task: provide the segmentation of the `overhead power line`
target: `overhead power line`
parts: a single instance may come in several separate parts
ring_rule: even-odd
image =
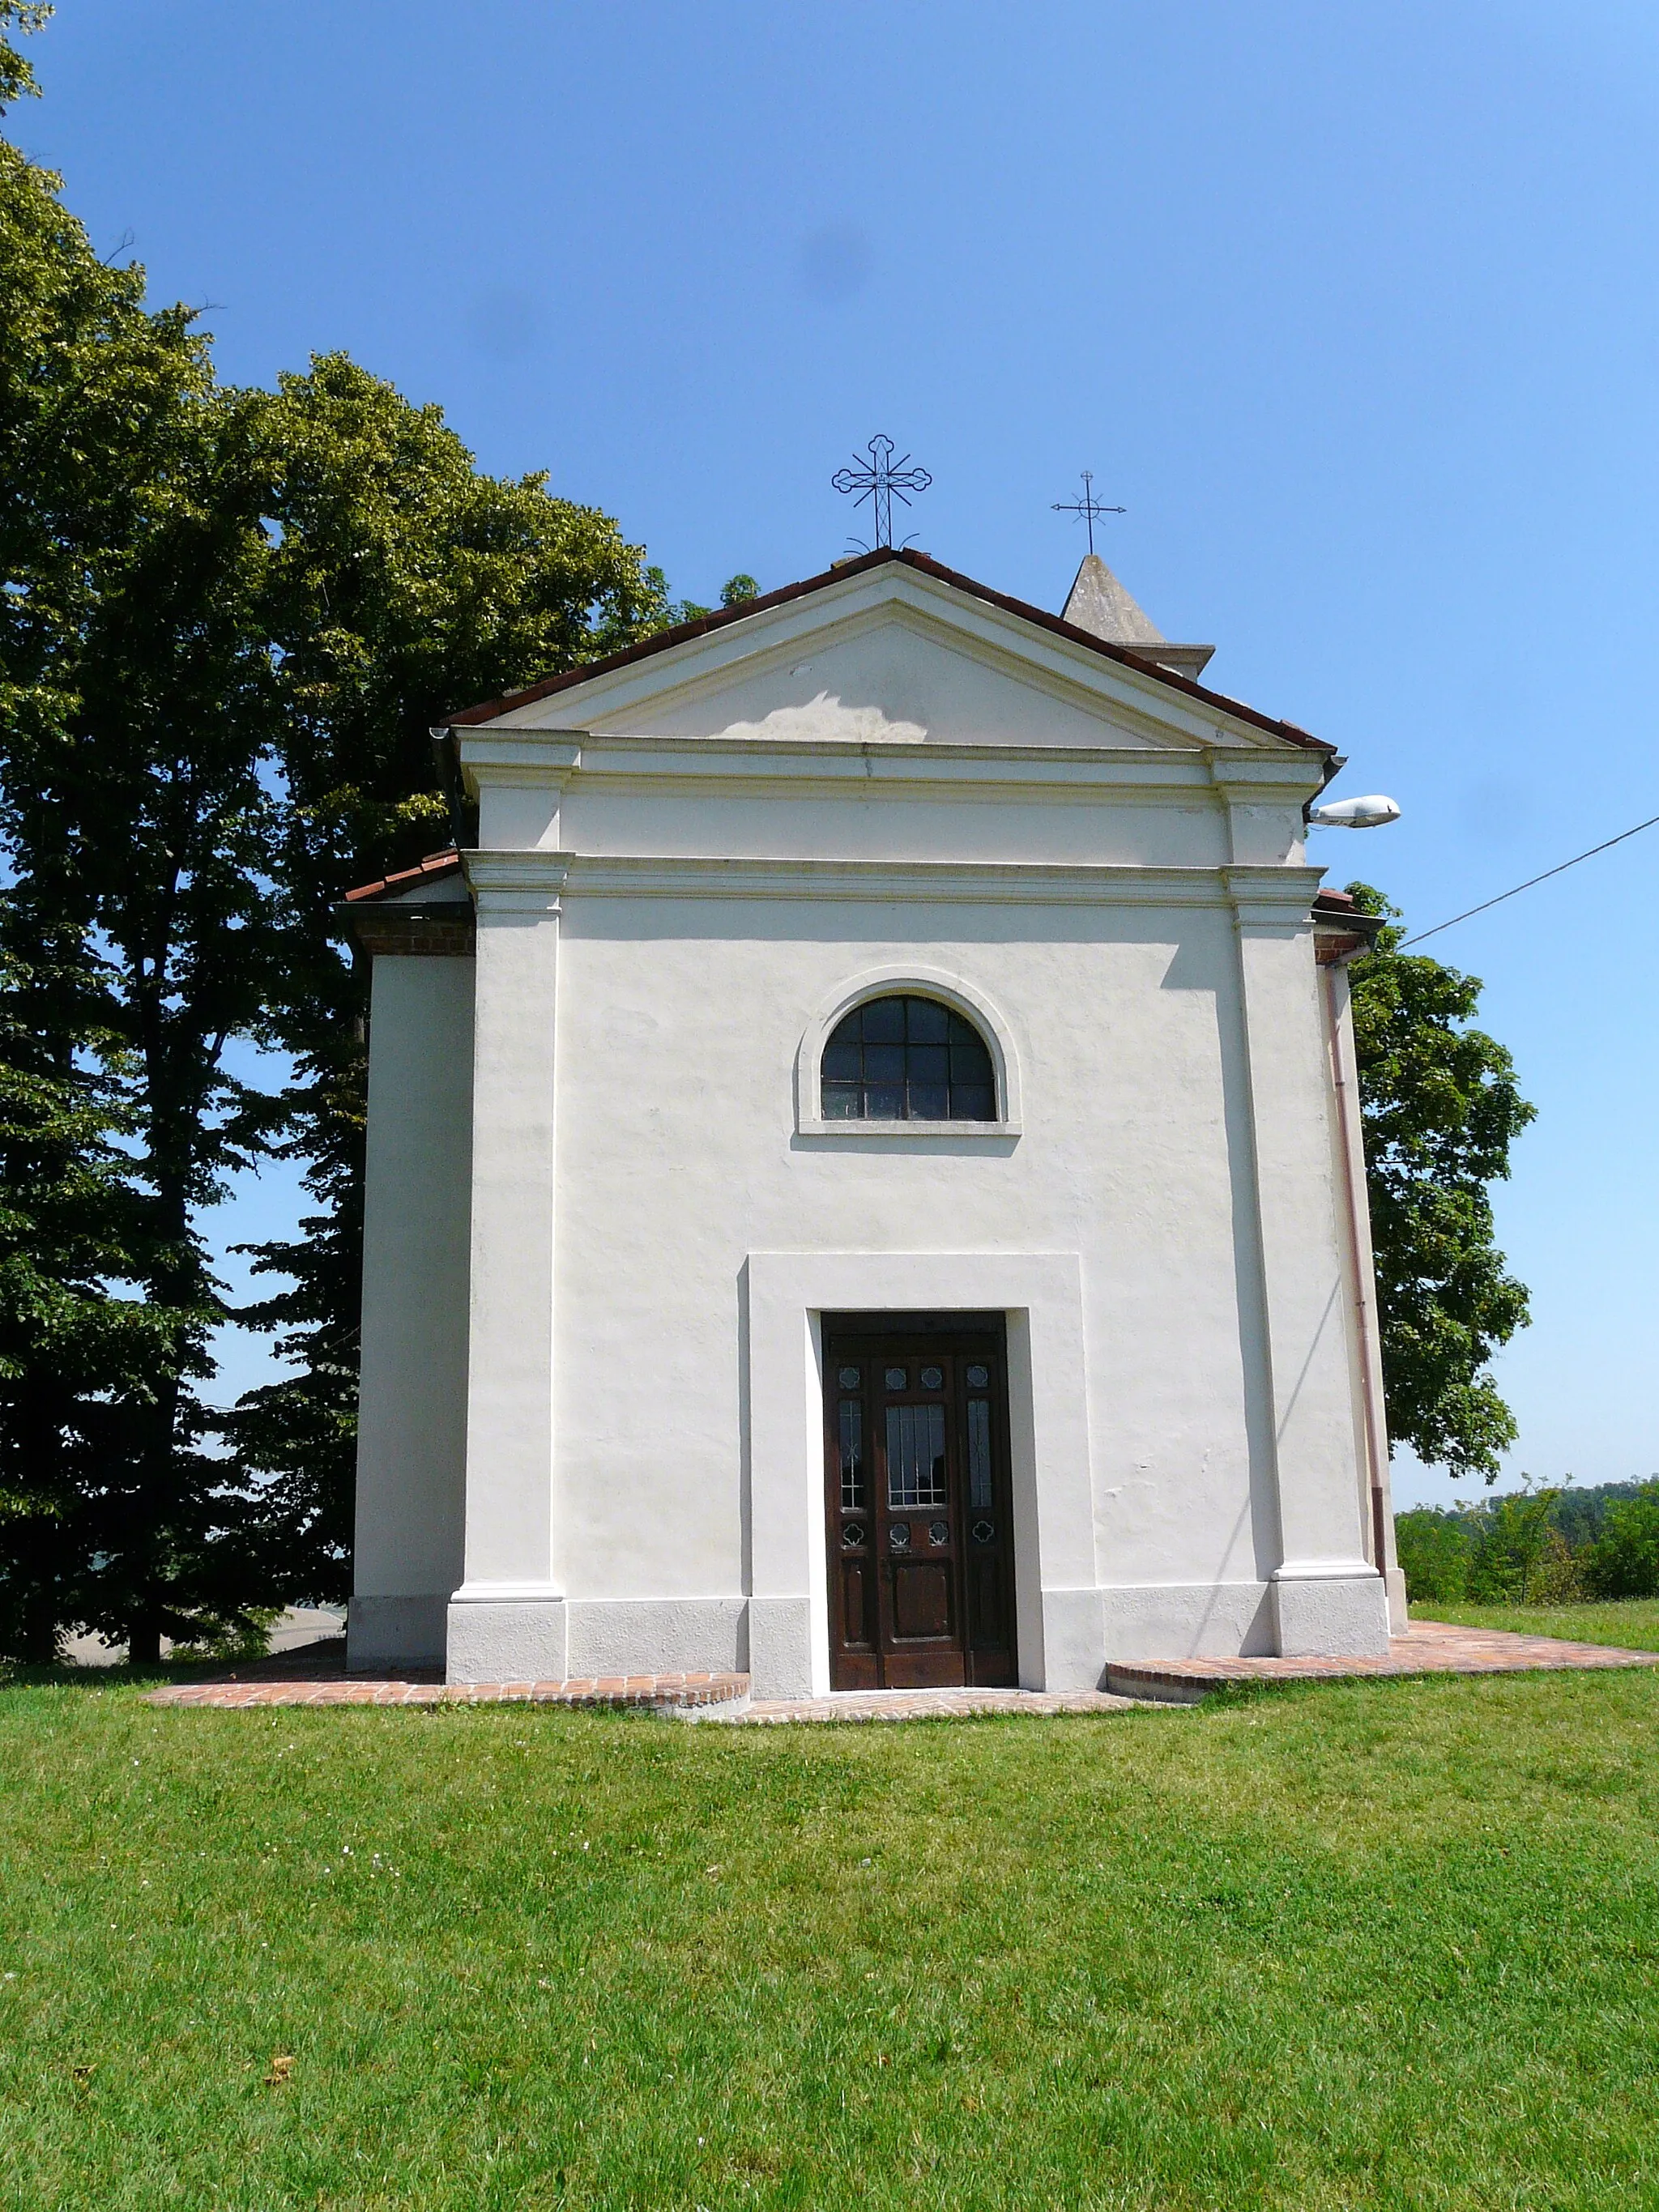
[[[1421,942],[1515,896],[1523,891],[1659,823],[1659,815],[1656,815],[1625,831],[1479,905],[1402,941],[1401,950]]]

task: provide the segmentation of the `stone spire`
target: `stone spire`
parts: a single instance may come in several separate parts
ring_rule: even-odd
[[[1063,611],[1064,620],[1103,640],[1126,647],[1170,670],[1196,681],[1214,652],[1213,646],[1173,644],[1166,640],[1103,560],[1091,551],[1081,562]]]

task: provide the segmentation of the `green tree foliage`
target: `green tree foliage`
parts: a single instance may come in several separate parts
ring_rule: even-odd
[[[1659,1477],[1636,1487],[1632,1495],[1610,1503],[1601,1533],[1587,1548],[1583,1560],[1584,1578],[1594,1595],[1608,1599],[1659,1596]]]
[[[1494,1480],[1502,1452],[1516,1437],[1516,1423],[1487,1370],[1492,1354],[1528,1322],[1528,1297],[1494,1244],[1489,1184],[1508,1174],[1510,1146],[1535,1110],[1519,1095],[1509,1054],[1473,1023],[1481,983],[1433,958],[1400,951],[1403,931],[1390,920],[1372,954],[1355,961],[1351,971],[1383,1365],[1390,1437],[1456,1475],[1473,1471]],[[1348,886],[1364,912],[1390,916],[1397,912],[1370,885]]]
[[[1396,1546],[1413,1601],[1554,1603],[1587,1597],[1613,1599],[1659,1595],[1659,1477],[1643,1483],[1607,1484],[1581,1491],[1567,1484],[1539,1487],[1528,1478],[1519,1492],[1445,1509],[1419,1507],[1395,1516]]]
[[[4,1602],[15,1640],[41,1650],[46,1614],[124,1638],[141,1662],[174,1640],[230,1632],[268,1604],[343,1589],[356,1353],[366,994],[333,912],[342,891],[447,841],[451,812],[428,732],[441,714],[629,641],[669,618],[664,580],[603,515],[553,499],[542,478],[489,479],[441,419],[336,356],[262,393],[222,388],[189,312],[146,307],[142,270],[105,265],[59,198],[59,181],[0,141],[0,833],[12,887],[0,923],[3,1034],[0,1334]],[[231,1460],[204,1449],[222,1420],[202,1402],[211,1328],[226,1312],[200,1231],[232,1172],[276,1151],[302,1159],[316,1212],[297,1239],[261,1251],[266,1272],[294,1279],[246,1317],[278,1330],[295,1376],[247,1399],[230,1421]],[[250,1045],[287,1054],[294,1080],[277,1096],[258,1085]],[[0,94],[31,89],[27,65],[0,36]],[[47,1420],[38,1384],[54,1364],[75,1402]],[[0,27],[33,27],[44,11],[0,0]]]
[[[434,756],[431,731],[442,715],[629,643],[672,617],[663,580],[605,515],[552,497],[541,474],[503,480],[483,475],[435,407],[417,408],[342,356],[329,356],[252,405],[271,541],[262,617],[276,658],[279,710],[276,751],[286,801],[271,865],[283,890],[283,970],[270,996],[271,1036],[293,1056],[296,1079],[283,1098],[273,1142],[305,1165],[304,1185],[316,1206],[296,1237],[259,1247],[255,1269],[291,1280],[242,1316],[278,1334],[278,1352],[296,1371],[245,1397],[227,1425],[242,1466],[259,1482],[271,1554],[289,1577],[286,1594],[324,1600],[347,1594],[357,1366],[368,979],[345,944],[336,907],[345,891],[451,842],[453,792]]]
[[[155,1377],[177,1370],[199,1317],[187,1310],[170,1310],[137,1294],[154,1268],[152,1211],[131,1182],[118,1143],[131,1124],[111,1079],[83,1064],[75,1040],[90,1032],[95,1010],[66,1020],[64,1004],[85,987],[80,963],[52,962],[38,941],[31,962],[0,951],[0,1650],[40,1662],[54,1657],[63,1622],[106,1615],[104,1562],[124,1548],[126,1503],[120,1472],[131,1463],[131,1439],[152,1412]],[[30,933],[14,892],[0,899],[0,941]]]
[[[44,1237],[36,1254],[44,1286],[55,1269],[87,1322],[78,1340],[113,1363],[103,1382],[83,1364],[76,1389],[113,1409],[99,1419],[98,1509],[59,1522],[80,1533],[82,1558],[62,1562],[79,1620],[131,1637],[137,1656],[153,1655],[161,1635],[191,1633],[198,1607],[216,1610],[231,1586],[229,1517],[215,1501],[221,1474],[198,1449],[207,1420],[196,1393],[217,1299],[192,1217],[219,1194],[225,1169],[247,1158],[242,1088],[223,1071],[225,1042],[258,1024],[261,972],[270,969],[269,881],[260,866],[270,804],[258,772],[270,666],[244,635],[261,549],[257,507],[241,491],[247,447],[238,407],[214,392],[204,349],[184,310],[146,311],[140,271],[106,266],[58,198],[58,180],[0,143],[0,834],[15,883],[5,913],[10,1066],[15,1079],[60,1085],[61,1194],[74,1165],[127,1183],[123,1263],[89,1275],[74,1236]],[[57,1497],[74,1455],[28,1445],[23,1389],[13,1394],[7,1443],[11,1494]],[[94,1327],[84,1310],[118,1283],[131,1284],[157,1323],[143,1389],[131,1389],[121,1316]],[[89,1123],[102,1110],[122,1147],[100,1152]],[[49,947],[54,987],[40,989],[37,948]],[[89,1056],[102,1071],[99,1089],[74,1088]],[[13,1163],[28,1187],[27,1117]],[[27,73],[12,56],[3,82],[27,90]],[[35,1093],[41,1127],[52,1126],[47,1094]],[[1,16],[28,27],[40,9]]]
[[[722,608],[729,610],[752,601],[760,594],[757,579],[744,572],[739,572],[728,580],[722,588],[720,600]]]

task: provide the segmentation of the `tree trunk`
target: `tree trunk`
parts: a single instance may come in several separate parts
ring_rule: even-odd
[[[142,1613],[136,1614],[129,1626],[128,1643],[128,1662],[133,1667],[153,1668],[161,1664],[161,1634],[158,1614],[147,1607]]]

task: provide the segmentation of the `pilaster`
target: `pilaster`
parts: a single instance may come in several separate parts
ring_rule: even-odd
[[[1340,1216],[1326,1062],[1327,1046],[1309,911],[1318,874],[1310,868],[1236,866],[1224,871],[1237,912],[1242,1015],[1249,1093],[1267,1373],[1282,1557],[1272,1579],[1279,1650],[1288,1656],[1318,1651],[1346,1656],[1387,1651],[1388,1622],[1383,1581],[1368,1559],[1360,1507],[1366,1480],[1357,1452],[1346,1306],[1349,1266]]]
[[[470,1312],[464,1584],[452,1595],[447,1619],[450,1680],[561,1679],[566,1673],[566,1609],[555,1568],[553,1385],[556,1018],[562,872],[556,865],[526,856],[477,853],[466,856],[477,910]]]

